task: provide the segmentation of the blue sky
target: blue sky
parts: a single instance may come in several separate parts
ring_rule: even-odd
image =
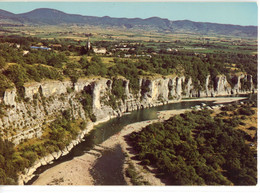
[[[22,13],[30,11],[37,8],[54,8],[63,11],[67,13],[71,13],[92,16],[101,16],[122,17],[133,18],[137,17],[142,18],[147,18],[155,16],[172,20],[186,20],[184,19],[195,21],[242,25],[258,25],[257,17],[257,4],[254,2],[186,2],[0,2],[0,8],[15,13]]]

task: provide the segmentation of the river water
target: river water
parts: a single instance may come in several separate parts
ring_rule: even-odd
[[[184,101],[182,102],[169,104],[150,108],[134,111],[130,113],[126,114],[121,117],[114,118],[104,123],[98,125],[88,134],[84,137],[84,141],[79,144],[72,149],[69,154],[60,158],[52,163],[38,168],[35,173],[35,177],[29,181],[26,185],[31,185],[38,177],[38,175],[50,168],[61,163],[72,159],[75,157],[80,156],[92,149],[96,145],[100,144],[107,139],[117,133],[125,126],[132,123],[144,121],[149,120],[157,119],[157,112],[160,111],[176,109],[186,109],[204,103],[208,106],[214,105],[212,101]],[[126,184],[123,179],[122,173],[120,172],[124,161],[124,156],[122,152],[118,146],[114,151],[110,151],[104,152],[102,157],[97,160],[97,162],[91,172],[95,181],[95,185],[122,185]],[[106,163],[111,163],[112,160],[114,164],[103,164]],[[108,175],[112,173],[119,175]],[[113,178],[110,177],[113,176]]]

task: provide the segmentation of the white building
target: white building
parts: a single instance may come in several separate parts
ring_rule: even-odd
[[[28,50],[24,50],[23,52],[23,56],[27,55],[29,52]]]
[[[106,48],[93,48],[94,53],[99,54],[106,54],[107,51]]]

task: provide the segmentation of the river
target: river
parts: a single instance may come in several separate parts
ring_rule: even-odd
[[[208,106],[214,105],[212,101],[186,101],[184,102],[173,103],[169,104],[140,110],[131,112],[124,115],[120,117],[114,118],[104,123],[97,125],[89,134],[84,137],[84,141],[79,144],[72,149],[69,154],[60,158],[52,163],[38,168],[35,173],[35,177],[30,180],[26,185],[30,185],[38,178],[39,174],[43,173],[44,171],[61,163],[82,155],[89,151],[96,145],[100,144],[107,139],[120,131],[124,127],[129,124],[143,121],[157,119],[157,112],[160,111],[176,109],[186,109],[204,103]],[[122,152],[119,147],[112,152],[105,152],[103,156],[97,160],[97,162],[92,170],[92,174],[96,185],[122,185],[126,184],[120,171],[124,161],[124,156]],[[113,164],[103,164],[108,162],[113,159]],[[113,173],[119,175],[113,175],[114,179],[108,174]]]

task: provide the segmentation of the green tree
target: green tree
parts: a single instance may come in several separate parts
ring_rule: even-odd
[[[1,56],[0,57],[0,69],[1,69],[5,67],[6,67],[6,63],[4,58]]]

